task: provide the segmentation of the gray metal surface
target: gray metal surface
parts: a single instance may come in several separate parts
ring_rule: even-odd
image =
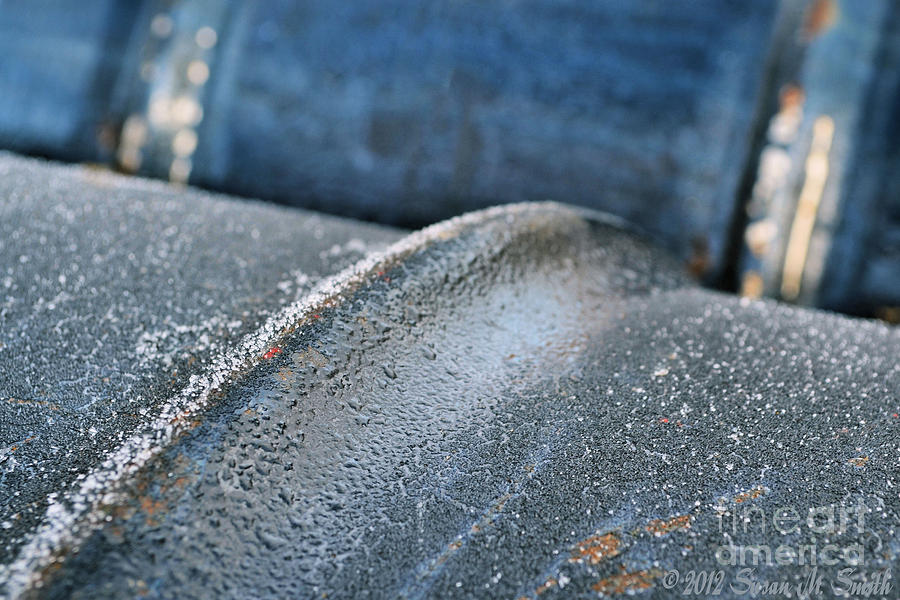
[[[401,236],[394,230],[251,202],[238,203],[208,194],[84,168],[66,168],[0,154],[0,499],[0,562],[13,558],[23,535],[33,528],[47,509],[47,494],[63,491],[76,479],[107,458],[107,452],[224,349],[260,327],[272,313],[309,292],[317,282]]]
[[[210,364],[190,367],[196,376],[153,407],[124,438],[105,442],[98,452],[111,458],[51,499],[45,516],[3,569],[6,593],[48,597],[586,597],[640,593],[648,597],[675,597],[686,588],[683,579],[670,589],[670,570],[721,569],[727,579],[719,597],[739,597],[738,566],[721,565],[718,548],[732,544],[861,546],[868,577],[896,562],[898,517],[900,334],[885,325],[700,290],[685,280],[672,260],[605,218],[553,203],[496,208],[436,225],[369,256],[303,299],[283,307]],[[856,509],[849,530],[824,532],[806,524],[785,535],[772,528],[774,511],[787,506],[802,514],[828,505]],[[755,578],[801,584],[808,570],[795,564],[755,565]],[[822,597],[832,597],[842,563],[819,567],[827,580]],[[744,527],[748,507],[766,514],[769,528]],[[223,258],[242,246],[222,246]],[[258,218],[248,206],[245,225]]]

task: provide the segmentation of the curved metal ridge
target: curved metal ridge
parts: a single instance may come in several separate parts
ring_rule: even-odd
[[[39,529],[21,550],[17,559],[11,564],[0,567],[10,597],[16,597],[40,582],[40,573],[62,558],[61,553],[75,549],[91,532],[104,523],[107,515],[97,509],[102,505],[116,504],[116,490],[123,480],[133,476],[164,448],[176,441],[234,380],[248,373],[288,336],[309,325],[323,311],[331,309],[385,271],[397,267],[404,259],[435,244],[444,243],[472,230],[502,223],[507,228],[502,237],[509,241],[515,239],[517,230],[526,231],[539,227],[566,226],[585,217],[623,227],[622,222],[603,213],[546,202],[507,205],[474,212],[439,223],[409,235],[382,252],[370,255],[338,274],[323,281],[311,293],[272,316],[260,329],[249,335],[236,347],[216,357],[205,373],[191,376],[189,385],[169,401],[158,408],[156,417],[110,453],[107,459],[89,474],[80,478],[76,491],[52,500]],[[503,251],[494,238],[489,238],[484,249],[493,252]]]
[[[11,564],[28,536],[39,527],[50,500],[76,488],[76,478],[102,464],[108,454],[157,413],[153,412],[188,385],[191,374],[203,373],[213,358],[261,327],[270,316],[309,293],[318,282],[400,239],[406,232],[216,195],[81,167],[67,167],[0,154],[0,396],[0,565]]]
[[[372,255],[277,315],[162,408],[150,423],[53,509],[10,572],[13,593],[28,597],[117,597],[540,598],[613,596],[645,593],[653,598],[684,594],[689,573],[709,572],[722,598],[739,598],[746,581],[805,586],[812,551],[827,591],[846,567],[870,583],[897,561],[900,517],[898,409],[900,333],[884,325],[705,291],[690,283],[666,254],[598,216],[551,203],[502,207],[461,217],[407,237],[382,254]],[[783,508],[798,515],[788,523]]]

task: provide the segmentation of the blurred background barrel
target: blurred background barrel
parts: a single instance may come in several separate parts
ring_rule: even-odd
[[[0,148],[65,160],[95,162],[126,171],[392,225],[416,227],[486,205],[547,198],[601,209],[623,217],[677,253],[695,275],[718,287],[863,314],[891,315],[900,302],[900,204],[893,182],[898,151],[891,127],[898,100],[896,8],[889,1],[811,0],[592,2],[565,0],[404,0],[228,2],[205,0],[119,2],[92,0],[82,3],[7,1],[0,4]]]

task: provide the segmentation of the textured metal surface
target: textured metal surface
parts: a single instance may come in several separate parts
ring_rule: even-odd
[[[148,414],[128,437],[105,446],[109,460],[53,499],[41,525],[4,569],[6,592],[46,597],[590,597],[636,593],[658,598],[681,595],[662,586],[669,569],[724,568],[732,583],[738,569],[719,565],[715,549],[726,544],[861,544],[866,573],[896,563],[898,518],[900,333],[880,324],[703,291],[686,282],[674,261],[604,218],[552,203],[494,209],[436,225],[369,256],[304,299],[286,306],[209,366],[194,365],[195,378]],[[865,526],[822,536],[806,525],[789,534],[730,526],[750,506],[771,516],[778,507],[856,506],[864,501]],[[807,570],[796,565],[757,565],[756,577],[801,583]],[[844,563],[821,570],[831,579]],[[726,586],[720,597],[739,597]]]
[[[24,533],[31,531],[47,508],[47,494],[64,491],[73,481],[107,458],[108,449],[121,441],[157,407],[225,349],[259,327],[275,311],[309,292],[317,282],[401,235],[397,231],[251,202],[236,203],[203,193],[82,168],[66,168],[0,154],[0,478],[0,561],[12,559]]]

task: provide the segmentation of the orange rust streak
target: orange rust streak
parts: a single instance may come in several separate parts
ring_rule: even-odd
[[[749,500],[757,498],[761,496],[765,493],[764,489],[758,486],[747,492],[743,492],[739,494],[734,497],[734,503],[742,503]]]
[[[553,587],[557,585],[557,580],[551,576],[547,581],[536,589],[536,594],[540,595]]]
[[[809,8],[804,25],[804,32],[807,40],[817,36],[834,25],[837,20],[837,7],[834,0],[816,0]]]
[[[590,564],[595,565],[608,558],[614,557],[620,553],[620,548],[621,540],[613,533],[607,533],[602,535],[594,535],[578,543],[573,551],[570,562],[581,563],[587,560]]]
[[[659,536],[678,529],[686,529],[690,528],[690,523],[691,519],[690,515],[680,515],[667,520],[661,519],[657,519],[650,522],[646,527],[647,531]]]
[[[594,590],[602,594],[623,594],[631,591],[635,591],[647,589],[653,586],[653,580],[660,576],[661,572],[657,569],[643,570],[627,573],[623,567],[621,574],[611,576],[596,583],[592,586]]]
[[[141,499],[141,509],[150,516],[154,515],[165,507],[164,502],[160,501],[155,501],[149,497],[145,497]]]

